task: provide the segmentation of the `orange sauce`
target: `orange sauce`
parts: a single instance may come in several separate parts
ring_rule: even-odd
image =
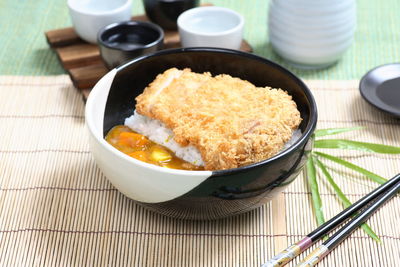
[[[179,158],[169,149],[150,140],[146,137],[133,131],[128,127],[123,125],[119,125],[112,128],[108,133],[105,140],[117,149],[122,152],[138,160],[163,167],[175,169],[190,170],[203,170],[203,167],[200,167],[187,162]]]

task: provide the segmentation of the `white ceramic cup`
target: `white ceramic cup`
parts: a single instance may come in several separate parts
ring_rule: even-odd
[[[200,7],[191,9],[186,11],[179,16],[177,21],[182,47],[216,47],[232,49],[239,49],[241,45],[243,32],[244,20],[243,16],[233,10],[226,8],[209,6],[211,7]]]
[[[327,67],[337,62],[344,53],[351,45],[356,26],[356,5],[355,0],[337,0],[333,1],[327,0],[270,0],[269,6],[268,25],[269,39],[272,47],[276,52],[290,63],[298,68],[311,69],[315,69]]]
[[[132,0],[68,0],[68,5],[72,22],[76,32],[81,38],[90,43],[97,43],[97,35],[98,31],[109,24],[123,21],[130,20],[131,16],[131,12]]]

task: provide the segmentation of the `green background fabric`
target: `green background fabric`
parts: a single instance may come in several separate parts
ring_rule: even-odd
[[[306,79],[359,79],[367,71],[376,66],[387,63],[395,62],[400,60],[400,1],[396,0],[377,1],[373,0],[357,0],[357,9],[358,25],[353,44],[340,61],[332,67],[322,70],[305,71],[290,67],[278,56],[272,50],[268,40],[267,25],[268,0],[211,0],[206,2],[210,2],[215,5],[227,7],[235,10],[244,15],[246,23],[244,37],[254,48],[255,54],[263,56],[287,67],[295,73]],[[0,0],[0,75],[56,75],[65,73],[58,61],[56,55],[49,47],[45,40],[44,31],[71,26],[66,0]],[[143,9],[141,0],[133,0],[132,14],[143,14]]]

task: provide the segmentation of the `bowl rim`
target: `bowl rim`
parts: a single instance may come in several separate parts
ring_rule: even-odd
[[[132,0],[124,0],[124,2],[120,5],[110,10],[106,11],[100,11],[84,9],[83,10],[82,5],[80,5],[76,2],[81,2],[78,0],[68,0],[67,3],[68,7],[75,12],[79,13],[83,15],[96,16],[106,16],[113,15],[120,12],[124,11],[124,10],[129,8],[132,4]]]
[[[202,36],[216,37],[220,36],[227,35],[238,32],[243,28],[244,24],[244,17],[239,13],[231,9],[223,7],[213,6],[202,6],[190,9],[180,14],[177,20],[177,25],[179,29],[184,31],[193,35]],[[189,18],[193,18],[202,13],[208,13],[208,11],[220,11],[230,15],[231,16],[237,18],[239,21],[235,26],[226,30],[215,32],[203,32],[195,31],[191,28],[186,26],[183,20],[187,20]]]
[[[140,49],[144,49],[155,46],[164,40],[164,32],[162,28],[156,24],[154,23],[145,21],[129,20],[130,21],[125,21],[113,23],[106,26],[99,30],[97,37],[98,44],[112,50],[119,51],[129,52],[134,51]],[[157,39],[154,41],[145,45],[141,45],[136,48],[132,49],[118,48],[111,46],[106,42],[102,40],[103,34],[104,34],[110,30],[120,27],[121,26],[139,26],[145,28],[150,28],[157,31],[159,35]]]
[[[301,137],[289,147],[283,150],[271,157],[267,159],[254,163],[236,168],[221,170],[215,170],[193,171],[174,169],[168,169],[147,163],[144,163],[146,167],[158,169],[161,172],[167,172],[172,171],[182,173],[186,173],[190,176],[195,172],[200,174],[203,173],[208,173],[212,172],[212,176],[209,178],[220,176],[230,175],[234,173],[238,173],[246,171],[250,169],[257,168],[284,157],[300,147],[310,138],[316,127],[318,114],[315,100],[308,86],[299,78],[291,72],[278,64],[260,56],[236,50],[223,48],[205,47],[191,47],[189,48],[183,48],[169,49],[158,51],[141,56],[134,59],[114,69],[117,73],[129,67],[129,66],[146,59],[170,54],[183,53],[208,52],[220,54],[226,54],[244,57],[270,65],[286,74],[302,87],[307,99],[310,103],[309,108],[310,110],[309,119],[305,129],[302,133]],[[115,154],[134,163],[139,160],[127,156],[112,146],[106,142],[99,142],[104,145],[108,145],[116,152],[120,152]]]

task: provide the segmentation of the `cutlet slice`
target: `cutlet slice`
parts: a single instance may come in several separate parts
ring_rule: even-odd
[[[167,95],[176,95],[176,103],[180,100],[185,100],[186,95],[192,94],[204,83],[212,78],[210,74],[198,74],[190,71],[190,69],[179,70],[175,68],[170,68],[162,74],[158,75],[154,81],[145,89],[143,93],[136,98],[137,103],[136,105],[136,109],[141,111],[140,113],[149,117],[152,112],[154,104],[157,103]]]
[[[174,141],[182,147],[191,146],[195,147],[200,153],[206,170],[213,170],[234,168],[264,160],[278,153],[290,139],[294,130],[298,127],[301,121],[300,114],[295,103],[287,92],[280,89],[265,88],[257,87],[249,82],[225,74],[212,77],[210,73],[199,74],[192,72],[188,69],[180,70],[172,68],[159,75],[155,79],[136,100],[136,112],[149,118],[157,120],[172,131]]]

